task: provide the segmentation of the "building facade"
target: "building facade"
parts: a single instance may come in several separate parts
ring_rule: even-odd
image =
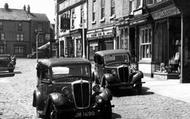
[[[57,10],[56,17],[56,36],[59,40],[59,56],[70,57],[86,57],[86,38],[87,20],[87,4],[86,0],[57,0],[56,7],[56,12]]]
[[[13,9],[9,8],[8,4],[6,4],[5,3],[4,8],[0,8],[0,54],[6,54],[6,53],[10,54],[15,55],[18,57],[25,57],[36,49],[36,44],[35,46],[36,40],[36,36],[35,32],[38,28],[42,30],[43,33],[49,33],[49,21],[46,15],[44,14],[31,13],[30,8],[30,6],[27,7],[27,9],[24,5],[23,9]],[[40,43],[39,46],[47,42],[42,38]]]
[[[128,45],[127,44],[128,40],[128,36],[127,23],[124,21],[122,24],[121,21],[122,20],[129,16],[128,3],[126,0],[88,0],[88,29],[87,33],[88,51],[88,57],[91,61],[93,58],[93,56],[96,51],[100,50],[119,49],[123,48],[124,49],[128,49]]]

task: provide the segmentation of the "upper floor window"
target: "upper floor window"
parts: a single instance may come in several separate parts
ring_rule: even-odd
[[[115,0],[111,0],[111,16],[115,14]]]
[[[80,21],[81,27],[84,21],[84,7],[85,6],[81,5],[81,19]]]
[[[5,40],[5,34],[4,33],[0,33],[0,40]]]
[[[40,22],[37,27],[39,27],[37,29],[39,30],[37,31],[42,31],[42,26],[43,26]]]
[[[133,1],[134,0],[129,0],[129,13],[131,14],[132,13]]]
[[[38,38],[38,43],[42,43],[40,44],[44,43],[44,40],[43,35],[39,35]]]
[[[146,0],[146,4],[149,5],[150,5],[164,1],[168,1],[166,0]]]
[[[18,31],[22,31],[22,23],[18,23],[18,28],[17,26],[18,30]]]
[[[0,54],[6,53],[5,52],[5,48],[4,44],[1,44],[0,47]]]
[[[3,29],[3,22],[0,22],[0,31],[4,30]]]
[[[17,34],[17,38],[16,36],[17,41],[23,41],[24,39],[24,35],[22,34]]]
[[[95,4],[96,0],[93,0],[92,5],[92,21],[95,21],[95,10],[96,12],[95,8]]]
[[[105,16],[105,0],[101,0],[101,18],[102,20]]]
[[[71,28],[74,29],[74,24],[76,17],[75,10],[74,7],[71,11],[72,18],[71,23]]]
[[[142,7],[142,0],[136,0],[137,4],[136,7],[137,9],[141,7]]]

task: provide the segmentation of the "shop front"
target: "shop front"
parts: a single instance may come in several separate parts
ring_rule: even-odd
[[[181,41],[180,43],[181,47],[181,56],[180,58],[181,62],[180,60],[181,70],[181,75],[180,82],[183,83],[190,83],[189,70],[190,72],[190,32],[189,34],[190,28],[190,11],[189,7],[190,9],[190,4],[189,0],[173,0],[174,3],[180,11],[181,13],[181,36],[180,34],[181,38],[180,37]]]
[[[130,18],[129,30],[130,36],[129,43],[130,41],[130,48],[132,56],[134,62],[138,62],[138,66],[139,70],[140,70],[147,76],[151,76],[152,74],[152,38],[153,40],[152,33],[152,19],[150,15],[151,14],[146,13],[144,14],[143,14]]]
[[[154,21],[153,37],[152,48],[152,57],[153,69],[153,73],[154,77],[161,77],[166,79],[171,78],[179,78],[180,70],[180,38],[181,30],[180,26],[181,26],[179,9],[177,9],[175,5],[171,3],[168,3],[166,7],[158,6],[150,9],[151,11],[151,15]]]
[[[114,49],[114,42],[113,27],[106,27],[108,28],[103,28],[99,29],[91,30],[87,32],[88,48],[89,48],[88,51],[88,58],[91,60],[93,60],[94,54],[96,51],[105,50]]]

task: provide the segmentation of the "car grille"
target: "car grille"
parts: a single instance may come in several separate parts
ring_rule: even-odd
[[[88,81],[82,80],[78,80],[80,81],[76,81],[72,83],[73,93],[74,100],[76,108],[80,109],[84,109],[89,107],[90,101],[90,85]]]
[[[120,80],[123,82],[128,82],[129,76],[129,71],[128,67],[126,67],[122,66],[124,67],[120,67],[118,68],[119,76]]]

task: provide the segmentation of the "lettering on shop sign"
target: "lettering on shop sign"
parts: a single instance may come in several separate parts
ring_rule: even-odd
[[[171,7],[173,8],[169,8],[158,12],[152,13],[152,16],[154,20],[164,18],[170,16],[175,15],[180,13],[179,9],[175,8],[177,7]]]

